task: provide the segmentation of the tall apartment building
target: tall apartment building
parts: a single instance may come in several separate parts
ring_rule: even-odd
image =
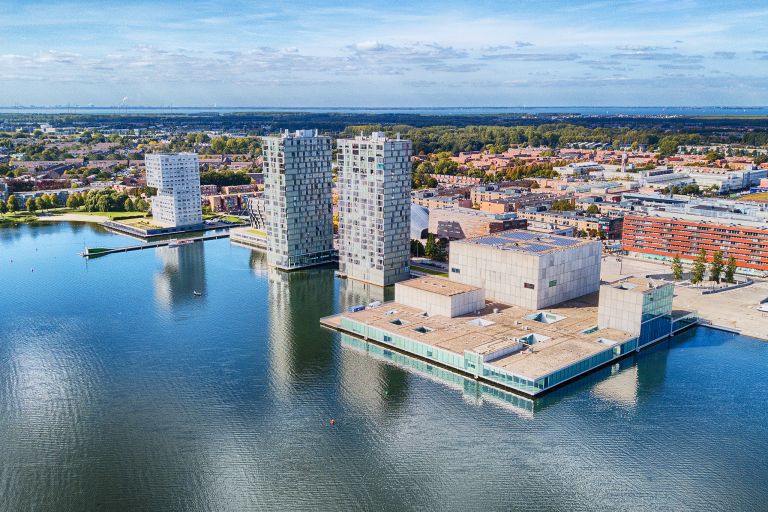
[[[410,160],[412,148],[410,140],[388,139],[380,132],[375,132],[370,137],[358,136],[353,139],[339,139],[337,143],[338,178],[339,244],[339,269],[349,277],[381,286],[386,286],[410,277],[410,204],[411,170]]]
[[[267,234],[267,260],[270,265],[286,270],[316,265],[330,261],[334,255],[333,238],[332,183],[331,164],[332,158],[331,139],[311,130],[300,130],[293,133],[286,131],[277,136],[263,137],[263,168],[265,180],[264,197],[265,226]]]
[[[178,227],[202,225],[202,214],[198,155],[194,153],[181,153],[175,154],[159,153],[145,154],[145,165],[147,177],[147,185],[157,189],[157,195],[151,198],[151,203],[153,218],[155,222],[167,227]]]

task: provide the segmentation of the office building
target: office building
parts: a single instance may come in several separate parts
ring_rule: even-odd
[[[188,227],[202,225],[202,213],[198,156],[194,153],[182,153],[176,154],[154,153],[145,155],[145,165],[147,177],[147,185],[157,189],[157,194],[151,198],[152,213],[154,222],[164,227]]]
[[[339,249],[339,270],[349,277],[381,286],[385,286],[410,277],[410,233],[411,141],[386,138],[383,133],[377,132],[368,137],[360,136],[350,139],[339,139],[337,146],[338,173]]]
[[[318,135],[314,130],[299,130],[292,133],[287,131],[275,136],[263,137],[263,168],[265,180],[264,197],[267,240],[267,260],[269,265],[287,270],[322,264],[330,261],[335,255],[333,244],[332,179],[331,168],[332,154],[330,138]]]

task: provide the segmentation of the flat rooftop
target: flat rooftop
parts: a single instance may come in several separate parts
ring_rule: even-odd
[[[531,380],[537,379],[634,337],[630,334],[616,329],[596,329],[598,294],[594,293],[556,306],[543,311],[563,318],[549,324],[529,318],[541,312],[495,303],[488,303],[479,315],[468,315],[451,318],[437,315],[425,316],[424,310],[403,305],[396,302],[389,302],[377,307],[353,313],[345,313],[326,319],[325,324],[338,329],[340,317],[344,317],[391,333],[435,346],[455,353],[463,357],[466,349],[486,356],[518,344],[518,339],[534,334],[543,339],[532,345],[533,350],[526,350],[490,360],[490,364]]]
[[[509,230],[488,235],[484,235],[451,242],[453,244],[467,244],[488,246],[498,250],[537,254],[543,254],[591,244],[598,243],[593,241],[578,239],[571,237],[531,232],[523,230]]]
[[[411,279],[399,282],[397,286],[407,287],[429,292],[445,296],[452,296],[480,289],[474,286],[451,281],[445,278],[431,277],[426,277]]]
[[[670,285],[670,283],[663,282],[657,285],[655,285],[647,279],[634,276],[630,276],[610,283],[604,283],[614,288],[629,291],[635,293],[644,293],[656,288],[659,288],[666,285]]]

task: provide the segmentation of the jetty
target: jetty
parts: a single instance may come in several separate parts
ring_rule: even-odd
[[[85,258],[91,258],[104,256],[110,254],[127,252],[154,248],[159,247],[167,246],[176,240],[171,239],[168,239],[159,241],[114,248],[97,248],[99,247],[90,248],[86,247],[84,251],[79,254]],[[203,242],[210,240],[220,239],[230,237],[229,232],[198,237],[182,239],[187,243]]]

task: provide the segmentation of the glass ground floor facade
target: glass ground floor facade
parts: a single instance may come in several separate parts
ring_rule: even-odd
[[[341,330],[390,346],[403,352],[436,362],[442,365],[529,395],[536,395],[619,358],[629,353],[680,331],[697,323],[698,319],[694,313],[683,317],[674,319],[666,314],[647,321],[643,324],[640,335],[615,345],[606,345],[605,349],[544,376],[540,376],[535,379],[513,373],[483,360],[483,355],[467,350],[462,355],[407,337],[402,336],[342,316],[339,325]]]

